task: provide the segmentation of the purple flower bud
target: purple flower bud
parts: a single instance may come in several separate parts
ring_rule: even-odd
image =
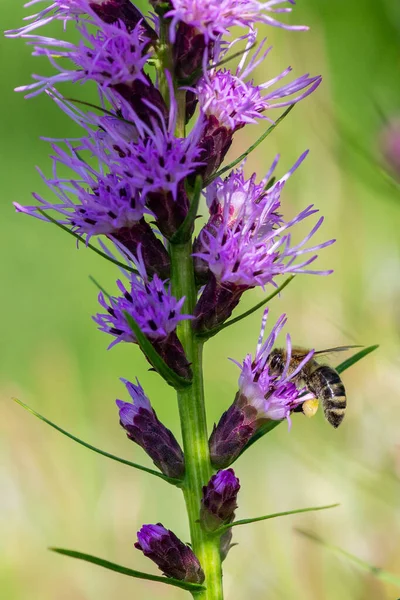
[[[222,416],[218,424],[214,428],[210,438],[210,452],[213,465],[218,468],[224,468],[230,465],[240,454],[259,427],[268,421],[287,419],[290,427],[290,416],[305,400],[306,387],[297,387],[296,376],[311,358],[314,351],[310,351],[294,370],[291,366],[291,340],[288,334],[285,348],[280,353],[284,358],[285,364],[282,370],[277,372],[271,360],[274,355],[272,351],[277,337],[287,321],[285,314],[280,317],[263,344],[263,340],[268,312],[268,308],[264,313],[258,344],[254,360],[250,354],[246,356],[242,365],[236,363],[241,369],[239,380],[239,390],[232,405]]]
[[[136,386],[125,379],[121,379],[125,384],[133,402],[125,402],[117,399],[116,403],[119,409],[120,423],[125,430],[128,437],[142,447],[152,459],[154,463],[166,476],[177,479],[183,479],[185,468],[183,452],[171,431],[160,422],[148,399],[138,381]]]
[[[161,523],[154,525],[143,525],[141,529],[138,533],[138,541],[134,546],[143,552],[145,556],[154,561],[162,572],[167,576],[188,582],[202,584],[205,578],[203,571],[197,558],[189,546],[180,541],[173,532],[164,528]]]
[[[205,53],[210,51],[211,44],[207,47],[204,35],[195,28],[182,22],[178,26],[176,34],[174,46],[174,54],[175,74],[178,79],[185,80],[190,80],[190,84],[193,85],[197,82],[201,75],[201,68],[205,57]]]
[[[203,495],[200,516],[200,520],[204,528],[209,531],[213,531],[225,524],[231,523],[234,519],[234,512],[237,507],[237,497],[240,487],[239,481],[232,468],[225,470],[220,470],[217,474],[213,475],[207,485],[203,487]]]

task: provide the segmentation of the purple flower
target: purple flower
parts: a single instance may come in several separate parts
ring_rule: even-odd
[[[239,388],[234,402],[221,418],[219,424],[215,426],[210,438],[210,448],[211,458],[215,467],[222,468],[228,466],[235,460],[260,426],[267,421],[278,421],[286,418],[290,424],[290,414],[308,399],[305,387],[299,388],[294,382],[296,376],[304,366],[313,356],[314,350],[310,351],[294,370],[291,366],[291,340],[288,334],[286,340],[286,347],[282,352],[285,363],[282,371],[275,370],[272,358],[277,355],[273,351],[273,347],[279,334],[287,320],[285,315],[281,315],[264,342],[263,340],[268,313],[267,308],[263,316],[261,329],[255,356],[247,355],[242,364],[235,362],[241,370],[239,381]]]
[[[308,267],[317,257],[316,251],[332,244],[334,239],[308,248],[307,243],[320,227],[323,221],[323,216],[299,244],[292,245],[290,228],[317,212],[311,204],[294,218],[286,222],[280,213],[280,194],[287,180],[306,157],[306,151],[287,174],[268,188],[268,181],[276,165],[277,159],[260,185],[255,182],[255,174],[248,180],[244,179],[243,171],[232,172],[225,180],[217,179],[207,188],[206,196],[211,215],[208,222],[200,233],[196,246],[195,256],[199,260],[198,267],[203,273],[208,269],[211,275],[210,279],[197,305],[195,314],[197,318],[195,326],[200,331],[214,328],[229,316],[245,290],[258,286],[264,287],[270,283],[276,286],[275,279],[278,275],[302,273],[326,275],[332,271],[315,271]],[[311,253],[311,257],[304,260],[303,256]]]
[[[101,21],[101,29],[94,33],[89,30],[86,24],[81,22],[77,28],[82,39],[77,46],[69,42],[41,36],[24,35],[34,47],[33,56],[46,56],[58,73],[47,77],[34,74],[35,83],[25,86],[17,87],[16,91],[28,92],[27,97],[33,96],[59,83],[69,81],[74,83],[93,80],[103,88],[114,88],[120,85],[131,86],[137,79],[147,84],[147,79],[143,72],[143,68],[150,56],[148,52],[149,40],[140,22],[131,32],[121,21],[118,25],[107,24]],[[55,55],[59,59],[67,59],[73,63],[74,69],[66,68],[56,60]]]
[[[120,280],[117,281],[117,285],[122,295],[107,298],[101,291],[99,295],[99,303],[108,312],[99,314],[94,319],[100,330],[113,335],[116,339],[110,344],[110,348],[121,341],[136,342],[135,336],[128,324],[124,312],[128,313],[136,322],[144,334],[151,340],[158,341],[165,339],[176,330],[178,323],[183,320],[193,318],[189,315],[181,314],[185,297],[178,300],[171,294],[171,287],[156,275],[149,281],[139,248],[139,256],[136,265],[139,271],[139,275],[129,274],[129,281],[127,285]]]
[[[292,8],[274,8],[279,5],[288,3],[284,0],[269,0],[265,2],[253,0],[171,0],[173,7],[165,16],[172,18],[170,29],[171,40],[174,40],[176,26],[180,21],[192,26],[205,36],[205,40],[215,40],[218,36],[229,34],[229,28],[236,26],[247,28],[257,22],[293,30],[303,30],[308,28],[303,26],[291,26],[278,22],[271,14],[276,13],[291,12]],[[295,0],[287,0],[293,5]]]
[[[124,378],[120,380],[125,384],[133,402],[125,402],[117,399],[116,403],[119,409],[120,423],[125,430],[129,439],[141,446],[152,459],[155,465],[168,477],[182,479],[185,469],[183,452],[171,431],[160,422],[148,399],[138,381],[136,386]]]
[[[98,297],[100,305],[105,309],[107,313],[98,313],[93,319],[101,330],[117,338],[109,346],[109,348],[120,342],[136,342],[136,338],[127,320],[125,313],[130,315],[166,363],[181,376],[190,379],[191,373],[183,348],[176,334],[176,327],[180,321],[193,318],[192,316],[181,313],[185,301],[184,297],[178,300],[171,294],[171,286],[156,275],[150,280],[147,275],[141,252],[142,247],[138,246],[138,258],[135,264],[139,274],[128,273],[129,282],[126,287],[121,280],[117,280],[117,285],[122,295],[106,297],[101,291]]]
[[[293,68],[289,67],[277,76],[259,85],[255,85],[253,81],[246,81],[254,69],[263,62],[271,50],[272,46],[263,52],[266,39],[262,41],[253,57],[248,61],[250,50],[256,41],[256,33],[251,33],[248,37],[247,49],[234,73],[227,69],[214,69],[210,72],[206,72],[196,87],[199,98],[199,106],[209,119],[208,129],[223,127],[232,132],[242,127],[248,123],[254,123],[261,118],[269,118],[262,114],[267,109],[284,107],[300,101],[314,91],[322,81],[320,76],[311,77],[307,74],[272,91],[268,90],[288,75]],[[218,52],[217,63],[223,60],[226,56],[227,52],[233,44],[229,44]]]
[[[6,32],[7,37],[24,37],[29,33],[53,21],[59,20],[63,22],[65,27],[67,21],[74,20],[83,15],[91,16],[96,15],[102,19],[105,23],[113,23],[119,20],[123,22],[128,28],[133,29],[143,17],[139,10],[132,4],[130,0],[56,0],[52,2],[49,0],[50,4],[48,7],[24,19],[31,22],[23,27],[18,29]],[[43,2],[43,0],[32,0],[25,5],[30,6]],[[146,23],[147,32],[150,28]]]
[[[87,131],[87,136],[78,140],[63,140],[63,147],[53,141],[52,146],[53,173],[50,179],[39,171],[45,183],[56,196],[58,201],[49,202],[34,192],[33,197],[40,202],[40,206],[25,206],[15,203],[16,210],[43,220],[49,220],[39,212],[39,208],[50,211],[50,215],[82,236],[89,242],[91,237],[103,234],[122,245],[131,253],[136,254],[138,245],[141,244],[143,257],[149,275],[156,273],[162,277],[169,277],[169,257],[165,246],[148,223],[143,217],[147,214],[153,216],[150,210],[145,207],[145,198],[132,183],[121,175],[116,173],[113,164],[138,136],[137,127],[127,118],[132,116],[132,112],[126,106],[122,116],[97,116],[84,113],[53,92],[51,97],[63,111]],[[66,169],[72,172],[72,176],[66,176]],[[97,157],[97,165],[90,158]]]
[[[203,487],[203,493],[201,510],[200,515],[200,521],[207,531],[213,531],[225,524],[231,523],[234,519],[234,513],[237,507],[237,497],[240,487],[239,481],[232,468],[225,470],[220,470],[217,474],[213,475],[207,485]]]
[[[163,527],[161,523],[154,525],[148,524],[143,526],[137,535],[139,540],[135,543],[135,547],[143,552],[146,557],[148,557],[155,562],[164,575],[188,582],[202,584],[205,578],[200,564],[197,558],[189,546],[180,541],[173,532]]]

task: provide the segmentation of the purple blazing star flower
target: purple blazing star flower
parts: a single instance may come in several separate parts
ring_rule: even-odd
[[[174,41],[176,25],[183,22],[193,27],[203,34],[206,40],[215,40],[219,35],[229,35],[229,29],[236,26],[243,27],[248,27],[257,22],[292,30],[305,30],[309,28],[302,26],[292,26],[281,23],[271,16],[272,13],[290,13],[293,8],[276,6],[288,3],[284,0],[269,0],[262,2],[255,0],[171,0],[173,8],[164,15],[171,18],[170,33],[172,41]],[[287,1],[294,5],[294,0]]]
[[[138,244],[142,245],[143,258],[149,274],[157,273],[163,277],[169,276],[169,257],[164,245],[144,218],[145,214],[152,214],[145,206],[145,199],[138,189],[128,180],[113,171],[112,159],[118,160],[124,148],[137,138],[137,129],[133,122],[111,116],[97,116],[83,113],[59,96],[53,93],[49,94],[56,104],[88,132],[86,137],[76,141],[63,140],[64,148],[52,142],[53,176],[49,179],[40,172],[43,179],[49,188],[58,198],[59,202],[49,202],[37,194],[33,194],[34,198],[40,202],[40,206],[25,206],[15,203],[16,210],[46,221],[46,217],[40,213],[38,209],[45,209],[55,213],[59,223],[70,226],[72,230],[82,236],[89,242],[91,237],[103,234],[126,247],[129,252],[135,254]],[[83,157],[85,152],[97,158],[97,167],[90,163]],[[69,178],[65,176],[65,167],[73,172],[73,177]],[[132,115],[130,111],[122,113],[127,117]]]
[[[159,523],[155,525],[147,524],[142,526],[141,530],[137,534],[138,540],[135,544],[136,548],[142,551],[144,555],[154,561],[162,572],[168,577],[172,577],[183,581],[202,584],[205,578],[203,571],[197,558],[190,547],[182,542],[173,532],[165,528]]]
[[[102,291],[98,297],[99,303],[105,309],[106,313],[99,313],[93,318],[100,330],[110,334],[116,338],[109,346],[109,348],[122,341],[136,343],[136,338],[126,318],[125,313],[129,314],[134,320],[166,363],[182,377],[190,378],[191,372],[182,346],[176,334],[176,327],[180,321],[193,318],[192,316],[181,313],[185,300],[185,296],[178,301],[171,293],[171,287],[156,275],[150,281],[147,275],[143,260],[140,245],[138,251],[138,259],[134,262],[140,274],[129,273],[129,283],[127,288],[120,279],[116,283],[123,296],[118,297],[112,296],[106,298]]]
[[[151,458],[156,466],[168,477],[182,479],[185,470],[185,466],[183,453],[177,441],[171,431],[160,422],[148,399],[138,381],[136,386],[124,378],[120,380],[125,384],[133,402],[116,401],[119,411],[120,423],[127,433],[127,437],[142,447]]]
[[[214,475],[211,478],[207,485],[203,487],[203,493],[200,517],[200,522],[206,530],[213,531],[225,524],[231,523],[234,519],[234,513],[237,507],[237,495],[240,489],[240,484],[239,480],[235,475],[233,469],[220,470]]]
[[[89,17],[94,15],[100,17],[105,23],[113,23],[119,20],[123,22],[131,30],[143,17],[139,10],[132,4],[130,0],[55,0],[46,8],[24,19],[30,23],[18,29],[6,32],[7,37],[23,37],[31,32],[56,20],[62,21],[65,25],[67,21],[74,20],[83,15]],[[43,2],[43,0],[32,0],[24,6],[29,7]],[[143,21],[149,34],[150,27]]]
[[[149,44],[149,40],[140,22],[131,32],[121,21],[118,25],[108,24],[100,21],[101,29],[94,33],[90,32],[85,23],[80,23],[77,27],[82,40],[77,46],[69,42],[41,36],[24,35],[34,47],[33,56],[47,56],[52,66],[56,68],[59,73],[47,77],[34,74],[35,83],[25,86],[17,87],[16,91],[28,92],[27,97],[31,97],[59,83],[70,81],[74,83],[93,80],[103,88],[116,88],[121,85],[130,86],[137,80],[141,81],[146,85],[148,81],[142,69],[151,55],[147,51]],[[55,57],[62,59],[68,59],[74,64],[74,69],[65,68],[56,61]]]
[[[247,50],[244,54],[234,74],[229,69],[214,69],[210,72],[205,74],[198,84],[196,90],[199,97],[199,104],[202,110],[209,119],[213,117],[213,127],[224,127],[233,132],[242,127],[247,123],[255,123],[258,118],[269,118],[262,115],[263,111],[272,108],[281,108],[297,102],[309,95],[318,87],[321,81],[321,76],[311,77],[307,74],[272,91],[264,92],[283,79],[291,72],[292,68],[288,67],[276,77],[258,85],[246,80],[256,67],[263,62],[271,50],[272,46],[262,53],[266,40],[262,41],[259,47],[247,65],[246,64],[250,51],[256,41],[256,35],[253,31],[248,36]],[[219,51],[215,63],[223,60],[233,43]]]
[[[285,365],[282,373],[276,373],[270,363],[272,350],[278,335],[287,322],[286,315],[281,315],[264,342],[263,341],[268,313],[267,308],[263,316],[261,329],[255,356],[247,355],[242,364],[235,362],[241,370],[239,381],[239,390],[232,405],[222,416],[219,423],[215,426],[210,438],[210,451],[212,461],[215,467],[224,468],[230,465],[238,456],[260,426],[267,421],[279,421],[287,418],[290,427],[290,414],[304,403],[310,397],[306,393],[306,387],[299,388],[294,382],[296,376],[313,355],[315,350],[310,351],[295,369],[291,369],[291,340],[288,334],[286,340],[286,347],[284,351]]]
[[[255,175],[249,180],[244,179],[243,171],[234,172],[224,180],[216,179],[207,189],[207,201],[211,214],[209,221],[200,233],[196,246],[195,257],[199,258],[198,269],[204,274],[208,267],[210,278],[196,307],[196,330],[203,331],[212,329],[228,318],[245,290],[258,286],[264,287],[270,283],[276,286],[275,279],[278,275],[303,273],[325,275],[333,271],[313,271],[308,267],[318,256],[314,254],[304,261],[302,256],[314,252],[332,244],[332,240],[307,248],[306,244],[321,226],[324,220],[322,216],[306,237],[296,245],[291,244],[290,228],[317,212],[311,204],[290,221],[285,221],[280,213],[280,194],[286,182],[290,176],[306,157],[306,151],[287,174],[267,189],[269,179],[276,165],[276,159],[265,179],[259,184],[255,184]]]

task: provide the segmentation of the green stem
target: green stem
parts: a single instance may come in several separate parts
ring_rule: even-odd
[[[199,516],[202,493],[202,486],[206,485],[213,473],[209,455],[208,438],[204,400],[202,362],[203,343],[195,337],[189,320],[180,322],[178,333],[193,371],[193,381],[191,386],[178,392],[178,399],[186,467],[183,489],[189,519],[192,547],[201,564],[205,574],[205,591],[193,593],[196,600],[223,600],[221,561],[219,549],[219,538],[210,536],[199,526]],[[184,312],[193,314],[197,294],[194,277],[192,250],[192,241],[185,244],[170,246],[172,273],[172,289],[176,297],[186,296]]]

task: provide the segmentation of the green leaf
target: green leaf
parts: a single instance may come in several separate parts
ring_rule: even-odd
[[[64,435],[85,447],[101,455],[121,463],[158,477],[174,485],[180,486],[182,481],[170,478],[159,472],[154,470],[116,456],[101,450],[87,443],[68,432],[52,422],[40,414],[18,399],[13,397],[13,400],[23,408],[36,417]]]
[[[362,350],[340,364],[336,368],[339,374],[343,372],[350,367],[375,350],[380,346],[378,345],[372,345]],[[247,444],[243,449],[239,456],[244,453],[247,449],[262,437],[273,429],[285,420],[285,419],[278,421],[269,421],[260,427]]]
[[[372,352],[379,348],[379,345],[372,345],[360,351],[351,357],[340,364],[335,368],[338,373],[341,373],[359,361]]]
[[[124,311],[123,312],[129,326],[134,334],[138,344],[145,355],[156,370],[165,380],[170,385],[176,389],[183,389],[189,387],[192,383],[191,381],[184,378],[175,373],[163,360],[146,336],[145,336],[136,322],[128,312]]]
[[[224,525],[214,532],[216,535],[220,535],[229,529],[233,527],[271,519],[278,517],[291,515],[296,514],[309,512],[323,510],[333,508],[339,506],[339,502],[334,504],[322,506],[299,509],[271,514],[258,517],[240,520],[234,522],[230,524]]]
[[[176,587],[193,592],[199,592],[207,589],[203,586],[198,584],[185,582],[177,579],[158,576],[134,570],[108,561],[94,556],[76,551],[54,547],[50,547],[49,550],[56,553],[85,561],[102,567],[131,577],[153,581]]]
[[[190,240],[193,230],[194,223],[196,219],[203,185],[203,181],[201,176],[197,176],[194,185],[193,189],[190,188],[185,180],[185,186],[190,202],[190,208],[183,222],[170,240],[170,243],[175,244],[184,244]]]
[[[45,211],[38,207],[36,210],[44,216],[51,222],[74,237],[85,246],[89,248],[102,257],[116,265],[128,271],[133,273],[138,274],[137,270],[107,255],[107,254],[100,250],[90,243],[87,243],[85,239],[81,236],[70,229],[66,226],[60,223],[55,219],[46,213]]]
[[[288,114],[294,108],[295,104],[291,104],[286,110],[275,122],[275,123],[268,128],[256,141],[255,143],[248,148],[245,152],[232,162],[228,165],[219,170],[218,172],[213,175],[205,182],[205,186],[207,186],[216,178],[222,176],[226,172],[234,167],[241,162],[253,151],[265,140],[280,123]]]
[[[207,339],[215,335],[225,328],[235,324],[245,318],[249,316],[260,308],[264,306],[284,289],[295,277],[295,275],[292,275],[279,287],[271,294],[267,297],[245,312],[238,316],[229,320],[218,327],[206,332],[202,335],[197,333],[198,337],[206,337]]]
[[[379,579],[383,581],[400,587],[400,575],[396,575],[386,571],[376,566],[370,564],[342,549],[327,542],[315,534],[301,529],[296,528],[296,532],[334,552],[344,557]]]

